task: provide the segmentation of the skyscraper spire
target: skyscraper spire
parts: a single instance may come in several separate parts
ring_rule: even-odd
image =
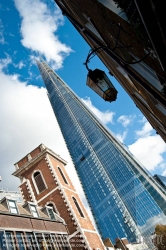
[[[154,231],[156,223],[166,223],[166,193],[155,181],[152,177],[138,162],[130,153],[112,134],[90,110],[86,106],[79,98],[64,82],[45,62],[38,62],[38,66],[47,89],[49,98],[54,112],[60,127],[68,148],[77,172],[93,214],[100,233],[103,239],[110,237],[113,242],[118,237],[122,238],[127,237],[130,242],[139,241],[142,235],[146,242],[150,247],[151,241],[150,236]]]

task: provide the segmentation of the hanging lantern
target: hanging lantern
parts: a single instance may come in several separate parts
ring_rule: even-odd
[[[104,71],[97,69],[93,70],[89,70],[87,77],[87,80],[86,85],[87,85],[92,89],[100,96],[106,101],[110,102],[115,101],[117,97],[117,93],[118,93],[116,89],[115,88],[112,83],[107,76]]]

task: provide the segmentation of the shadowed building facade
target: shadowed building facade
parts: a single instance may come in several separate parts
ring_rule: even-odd
[[[112,243],[117,236],[121,238],[126,237],[131,243],[139,240],[141,235],[146,238],[146,242],[154,230],[156,223],[163,223],[166,219],[166,192],[154,181],[152,176],[145,170],[131,154],[96,117],[79,98],[49,66],[43,61],[37,63],[46,86],[51,104],[68,148],[91,209],[97,225],[103,239],[110,237]]]
[[[166,59],[166,41],[165,14],[163,6],[159,1],[153,0],[140,1],[138,0],[77,0],[54,0],[61,10],[63,15],[67,18],[94,51],[95,50],[97,55],[108,69],[109,73],[119,82],[159,135],[166,143]]]

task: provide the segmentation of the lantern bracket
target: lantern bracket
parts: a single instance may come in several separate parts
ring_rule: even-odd
[[[150,54],[150,52],[145,55],[142,59],[133,61],[132,62],[128,62],[121,57],[116,53],[115,53],[114,49],[115,51],[116,47],[112,49],[107,46],[99,46],[99,47],[92,49],[90,49],[90,50],[87,57],[85,62],[84,64],[89,72],[90,70],[88,66],[88,64],[93,57],[96,56],[96,52],[99,51],[100,53],[103,49],[103,51],[108,50],[112,51],[120,60],[122,63],[130,65],[139,63],[145,60]]]

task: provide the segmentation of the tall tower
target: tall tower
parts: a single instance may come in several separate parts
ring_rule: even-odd
[[[76,250],[89,249],[87,250],[96,249],[104,250],[105,248],[103,243],[99,235],[93,225],[87,213],[85,208],[80,199],[70,179],[69,178],[65,169],[67,162],[58,155],[48,148],[41,144],[31,152],[15,164],[16,170],[12,175],[19,177],[22,183],[19,188],[22,194],[24,201],[32,202],[39,206],[46,207],[51,206],[54,211],[57,215],[59,214],[61,218],[63,218],[66,224],[68,231],[69,235],[69,239],[72,249]],[[38,226],[40,229],[40,224]]]
[[[138,162],[131,154],[96,117],[76,95],[50,67],[43,61],[37,63],[47,89],[49,98],[54,112],[60,127],[81,182],[88,201],[94,216],[97,225],[103,239],[110,238],[113,243],[116,237],[125,237],[131,242],[137,241],[143,236],[147,243],[151,241],[150,236],[154,231],[155,223],[162,223],[166,222],[166,193],[155,181],[152,177]]]

